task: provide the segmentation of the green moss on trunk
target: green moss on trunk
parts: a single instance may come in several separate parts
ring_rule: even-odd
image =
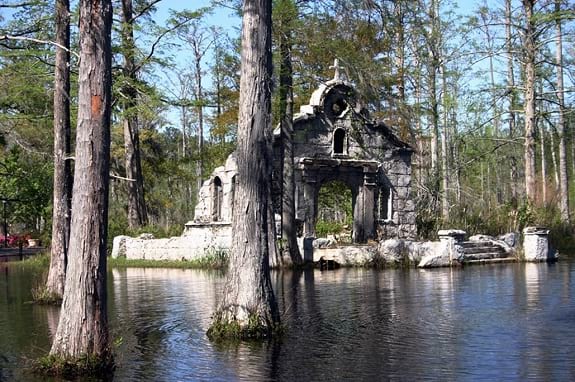
[[[284,330],[282,324],[276,324],[268,323],[259,316],[254,314],[249,316],[246,324],[234,319],[230,320],[225,319],[221,313],[216,313],[211,325],[207,332],[208,338],[213,341],[238,340],[256,340],[269,338],[282,334]]]
[[[108,381],[112,377],[115,367],[113,356],[111,352],[107,352],[101,356],[89,355],[83,355],[76,359],[62,357],[54,355],[50,355],[43,357],[36,361],[33,368],[36,373],[44,375],[62,377],[66,379],[75,379],[81,376],[89,376],[102,378]]]

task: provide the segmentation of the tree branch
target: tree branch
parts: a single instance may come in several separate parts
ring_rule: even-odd
[[[0,35],[0,41],[12,40],[25,41],[35,42],[35,43],[52,45],[64,50],[75,56],[76,58],[80,58],[79,54],[55,42],[51,41],[37,39],[29,37],[22,36],[4,35]]]

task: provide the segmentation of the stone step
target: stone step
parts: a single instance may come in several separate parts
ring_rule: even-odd
[[[508,263],[515,262],[518,260],[514,257],[507,257],[503,258],[498,258],[486,259],[470,260],[463,262],[466,264],[481,264],[502,263]]]
[[[477,247],[471,247],[469,248],[463,247],[463,250],[465,254],[472,254],[477,253],[492,252],[505,253],[505,251],[502,247],[491,245],[487,246],[486,244],[485,246]]]
[[[507,254],[506,253],[496,252],[481,252],[483,253],[480,253],[468,254],[466,252],[464,256],[466,260],[478,260],[491,259],[506,258]]]

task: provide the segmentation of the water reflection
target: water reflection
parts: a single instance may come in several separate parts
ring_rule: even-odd
[[[287,332],[282,339],[263,343],[245,343],[224,346],[211,343],[205,334],[221,293],[224,279],[220,273],[173,269],[114,269],[109,276],[109,309],[112,337],[118,340],[116,381],[139,381],[238,380],[242,381],[427,379],[440,380],[575,380],[575,334],[572,330],[575,319],[574,286],[571,281],[575,263],[563,262],[556,264],[517,264],[422,271],[347,269],[325,272],[314,270],[272,273],[272,281]],[[12,268],[8,272],[3,267],[0,282],[0,381],[35,380],[17,367],[22,355],[33,356],[47,352],[58,321],[58,309],[27,304],[34,275]]]

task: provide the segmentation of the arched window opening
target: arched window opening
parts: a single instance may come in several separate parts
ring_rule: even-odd
[[[345,130],[341,128],[339,128],[335,130],[333,140],[333,153],[336,154],[344,154],[345,143],[346,133],[345,135]]]
[[[213,183],[213,203],[212,218],[214,222],[221,221],[222,219],[222,215],[223,193],[223,188],[221,179],[219,177],[215,177]]]
[[[389,187],[384,186],[380,190],[379,194],[378,207],[378,216],[379,220],[386,221],[391,221],[392,217],[392,193]]]

